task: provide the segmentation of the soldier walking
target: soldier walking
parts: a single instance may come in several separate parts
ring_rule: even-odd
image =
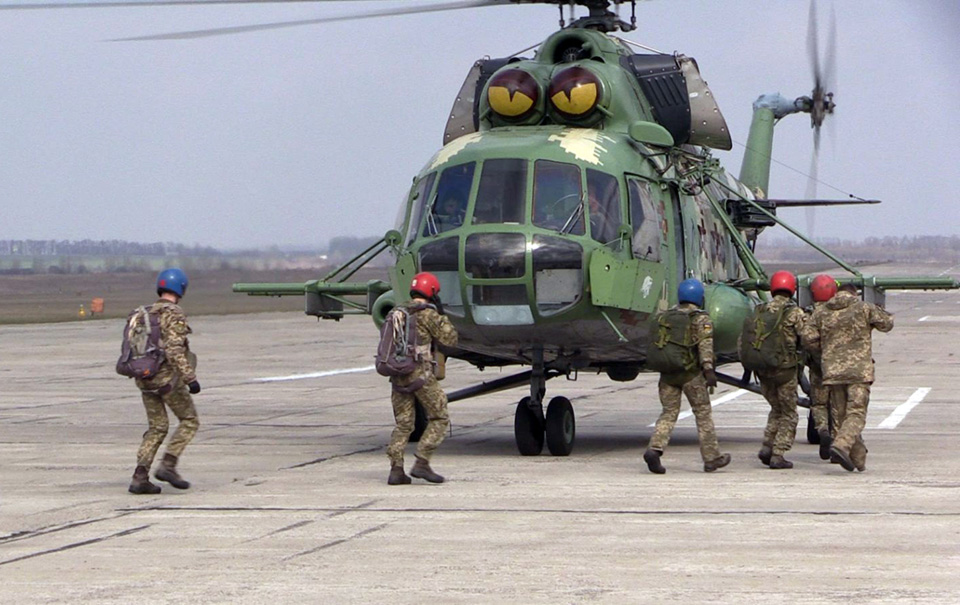
[[[149,315],[158,316],[160,342],[165,358],[155,375],[146,379],[137,378],[136,383],[140,390],[148,421],[148,426],[137,454],[137,465],[128,491],[135,494],[160,494],[161,488],[149,481],[149,470],[160,447],[169,430],[167,407],[180,421],[154,476],[159,480],[167,482],[179,489],[189,489],[190,483],[182,478],[176,469],[180,456],[196,434],[199,426],[198,416],[191,396],[200,392],[200,386],[195,373],[196,357],[190,350],[187,336],[192,332],[185,315],[178,303],[185,294],[188,284],[187,275],[177,267],[161,271],[157,279],[157,292],[159,299],[148,309]]]
[[[823,384],[820,349],[809,349],[804,345],[807,355],[807,365],[809,369],[810,394],[811,404],[810,408],[816,430],[819,437],[819,454],[821,459],[826,460],[830,458],[829,451],[837,425],[831,427],[830,418],[830,387]],[[810,284],[810,288],[814,304],[806,310],[808,324],[815,310],[821,307],[835,295],[838,287],[835,279],[829,275],[822,274],[815,277]]]
[[[702,310],[704,302],[704,287],[698,279],[687,279],[678,286],[678,305],[657,316],[658,336],[648,352],[648,367],[662,371],[658,387],[662,411],[643,457],[650,471],[659,475],[666,472],[661,459],[676,423],[681,405],[681,394],[685,394],[695,417],[701,453],[705,472],[712,472],[729,464],[731,458],[729,454],[721,454],[715,432],[708,389],[717,385],[717,377],[714,370],[713,327],[709,314]]]
[[[439,297],[440,285],[434,274],[424,272],[416,275],[412,281],[410,293],[411,301],[404,305],[409,321],[415,321],[418,346],[419,364],[412,374],[391,377],[392,391],[391,397],[396,423],[387,452],[392,467],[387,482],[391,485],[410,484],[411,480],[404,470],[404,451],[415,424],[415,404],[418,400],[426,411],[428,423],[418,444],[415,463],[409,475],[434,483],[443,483],[444,477],[434,472],[430,465],[431,457],[444,438],[450,424],[447,407],[447,397],[439,385],[434,360],[438,353],[438,345],[450,347],[455,346],[459,336],[449,319],[444,315]]]
[[[771,276],[770,285],[774,300],[757,306],[753,315],[746,320],[740,340],[740,356],[744,367],[755,372],[760,382],[762,394],[771,407],[758,458],[771,469],[793,469],[793,463],[783,457],[794,443],[798,421],[797,406],[797,394],[799,355],[798,351],[799,335],[805,321],[805,315],[792,299],[797,287],[796,277],[788,271],[778,271]]]
[[[814,313],[803,332],[804,346],[821,351],[823,383],[831,388],[831,403],[837,432],[829,451],[847,471],[864,471],[867,451],[861,436],[865,424],[871,386],[874,380],[874,363],[872,357],[872,329],[888,333],[894,326],[894,317],[879,306],[860,300],[856,287],[851,284],[843,284],[835,296]]]

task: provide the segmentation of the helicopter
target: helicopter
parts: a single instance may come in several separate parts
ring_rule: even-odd
[[[572,453],[577,431],[573,404],[561,395],[546,399],[546,382],[552,378],[595,370],[616,381],[632,381],[643,371],[655,313],[676,304],[676,285],[692,276],[706,283],[706,307],[714,322],[718,363],[737,364],[736,340],[744,319],[766,294],[767,273],[754,254],[758,235],[775,224],[784,227],[843,267],[869,300],[882,301],[885,290],[897,288],[958,288],[953,278],[873,278],[819,247],[777,216],[777,208],[874,202],[870,200],[780,200],[768,196],[774,125],[792,114],[808,114],[815,134],[835,107],[832,94],[818,73],[812,94],[792,99],[766,94],[757,100],[740,175],[730,175],[710,151],[731,149],[732,135],[693,57],[649,51],[615,35],[636,28],[635,2],[628,22],[618,15],[619,3],[602,0],[515,2],[504,1],[445,2],[439,10],[501,4],[554,4],[561,12],[561,28],[538,45],[532,57],[517,55],[475,61],[454,100],[443,136],[443,146],[414,178],[395,226],[377,243],[319,280],[292,284],[234,284],[235,292],[265,296],[304,296],[307,315],[336,320],[348,314],[369,314],[378,326],[392,307],[407,300],[406,285],[419,270],[437,274],[447,312],[460,334],[460,345],[447,354],[480,368],[524,366],[530,369],[449,394],[451,402],[528,384],[530,393],[516,404],[514,435],[521,455]],[[384,252],[394,257],[388,281],[350,282],[359,268]],[[722,382],[756,390],[748,378],[719,373]],[[214,32],[200,30],[142,39],[192,38]],[[565,22],[563,9],[575,3],[588,13]],[[808,295],[809,278],[801,279],[800,300]]]

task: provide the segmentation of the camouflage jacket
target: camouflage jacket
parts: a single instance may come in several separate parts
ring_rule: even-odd
[[[137,386],[143,390],[155,390],[170,384],[179,378],[181,384],[186,384],[196,380],[195,368],[196,364],[196,358],[189,350],[188,336],[192,331],[187,322],[186,316],[180,306],[164,299],[160,299],[150,307],[150,313],[158,313],[160,317],[160,343],[166,358],[155,376],[148,380],[137,380]]]
[[[416,327],[418,339],[418,351],[421,356],[422,362],[419,368],[409,375],[395,378],[391,379],[396,386],[404,386],[410,384],[419,379],[432,377],[434,370],[434,358],[438,343],[451,348],[458,343],[458,335],[449,318],[437,312],[435,308],[431,305],[411,315],[416,321]],[[414,308],[417,303],[411,302],[406,305]]]
[[[685,313],[692,314],[691,321],[690,335],[697,348],[699,365],[702,370],[714,369],[715,365],[715,358],[713,338],[713,325],[709,315],[697,306],[691,303],[680,303],[675,309]]]
[[[862,301],[853,293],[841,291],[814,312],[803,331],[803,341],[808,350],[819,350],[821,354],[821,364],[824,384],[830,385],[858,383],[872,383],[874,379],[871,330],[876,329],[882,332],[889,332],[894,326],[893,316],[875,305]]]
[[[810,347],[805,339],[804,335],[807,330],[801,331],[801,342],[805,355],[805,362],[807,366],[811,368],[811,371],[820,372],[821,354],[819,347],[815,348]],[[803,309],[806,315],[805,328],[809,325],[812,320],[814,313],[819,309],[825,305],[825,301],[818,301]]]

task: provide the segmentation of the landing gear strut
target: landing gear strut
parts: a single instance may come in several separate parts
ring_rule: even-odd
[[[514,425],[516,444],[521,455],[528,456],[540,455],[545,439],[550,453],[557,456],[567,456],[572,452],[575,439],[575,417],[572,405],[568,399],[563,397],[554,397],[550,402],[544,415],[543,404],[548,376],[545,367],[542,349],[535,349],[533,353],[533,363],[530,379],[531,395],[521,399],[517,406]]]

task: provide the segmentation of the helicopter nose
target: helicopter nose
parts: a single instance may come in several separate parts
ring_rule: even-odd
[[[462,235],[447,237],[425,245],[419,250],[420,270],[434,272],[441,284],[441,294],[447,313],[476,325],[491,326],[514,326],[533,325],[569,311],[583,298],[584,280],[584,249],[580,243],[566,236],[525,232],[519,230],[512,232],[491,232],[483,230]]]

